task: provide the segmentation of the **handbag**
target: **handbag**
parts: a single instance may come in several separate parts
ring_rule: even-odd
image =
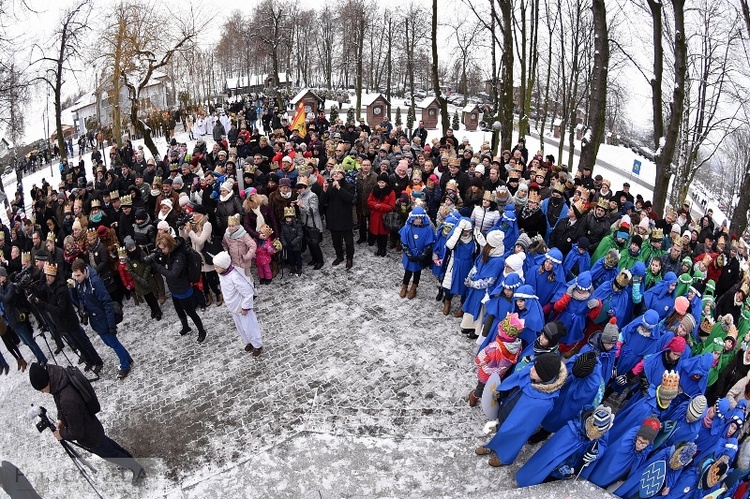
[[[305,225],[304,229],[305,237],[306,244],[315,246],[320,244],[322,240],[322,231],[316,227],[315,222],[314,215],[311,215],[313,227],[309,227]]]
[[[201,251],[201,255],[203,256],[205,261],[207,265],[213,265],[213,256],[224,250],[220,239],[215,239],[212,233],[212,237],[206,241]]]
[[[385,228],[390,231],[398,231],[404,226],[404,222],[398,213],[393,211],[382,214],[382,221]]]

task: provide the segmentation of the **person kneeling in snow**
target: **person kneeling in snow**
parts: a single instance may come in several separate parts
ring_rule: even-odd
[[[245,351],[252,352],[254,357],[260,356],[263,349],[260,328],[253,310],[254,290],[253,285],[245,275],[232,265],[230,256],[225,250],[214,256],[213,260],[215,268],[218,274],[223,295],[224,303],[230,311],[241,338],[246,342]]]

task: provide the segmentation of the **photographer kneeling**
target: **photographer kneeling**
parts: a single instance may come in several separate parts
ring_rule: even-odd
[[[34,362],[30,367],[30,382],[36,390],[53,395],[59,419],[54,435],[57,440],[76,441],[81,447],[98,456],[117,465],[130,469],[133,473],[131,484],[137,485],[147,476],[141,464],[136,461],[130,453],[113,440],[106,436],[102,424],[95,415],[90,412],[83,398],[76,388],[72,385],[64,368],[53,365],[43,366]]]

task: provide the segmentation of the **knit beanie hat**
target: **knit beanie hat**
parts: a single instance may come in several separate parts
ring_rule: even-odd
[[[640,248],[641,247],[643,243],[643,237],[637,234],[631,237],[630,243],[636,245]]]
[[[649,441],[649,442],[653,442],[657,435],[661,427],[661,423],[656,417],[652,415],[646,419],[642,425],[637,432],[635,436],[641,437]]]
[[[228,269],[231,265],[231,256],[225,251],[223,251],[218,253],[213,257],[213,261],[214,265],[224,269]]]
[[[611,428],[614,421],[614,416],[610,407],[599,405],[585,421],[585,429],[587,437],[592,440],[599,438]]]
[[[503,246],[504,233],[499,230],[492,230],[487,234],[486,238],[486,242],[493,248],[497,248]],[[507,258],[506,261],[507,264]]]
[[[537,374],[541,381],[545,383],[552,381],[559,375],[562,360],[560,356],[554,353],[544,353],[537,357],[534,363],[534,367]]]
[[[31,364],[29,371],[29,376],[31,384],[36,390],[41,390],[49,384],[50,380],[47,368],[35,362]]]
[[[686,297],[682,296],[678,296],[675,301],[674,310],[681,315],[685,315],[689,306],[689,302]]]
[[[707,399],[703,394],[699,394],[691,399],[687,409],[686,416],[686,420],[690,423],[697,421],[702,418],[706,410],[707,406]]]
[[[681,324],[688,334],[690,334],[695,330],[696,324],[695,318],[690,314],[686,314],[681,321]]]
[[[595,352],[592,350],[591,350],[579,355],[574,362],[572,369],[572,374],[577,378],[583,378],[592,374],[596,365],[596,361],[597,357]]]
[[[531,244],[531,240],[527,234],[526,233],[522,233],[518,238],[515,244],[517,245],[521,245],[523,248],[526,252]]]
[[[611,344],[613,345],[617,343],[619,336],[619,330],[616,324],[616,319],[612,318],[605,326],[602,333],[601,338],[601,342],[605,344]],[[614,321],[611,320],[614,319]]]
[[[672,352],[679,353],[684,353],[686,346],[686,342],[684,338],[680,336],[677,336],[672,338],[668,344],[666,349]]]
[[[563,322],[558,321],[550,322],[545,325],[541,333],[548,339],[550,348],[558,345],[560,339],[565,336],[567,332],[566,327]]]

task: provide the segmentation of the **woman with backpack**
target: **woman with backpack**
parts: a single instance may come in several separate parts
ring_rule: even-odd
[[[180,228],[180,234],[186,242],[189,240],[192,248],[200,254],[202,259],[202,265],[201,272],[204,284],[205,301],[207,306],[211,305],[212,301],[211,289],[216,296],[216,306],[222,306],[223,299],[219,284],[219,278],[214,268],[213,264],[208,262],[206,258],[211,258],[212,254],[216,254],[222,250],[220,242],[218,246],[214,244],[213,226],[208,218],[208,211],[203,205],[199,204],[194,207],[192,217],[189,223]]]
[[[202,343],[207,336],[202,322],[196,311],[196,300],[188,273],[188,257],[182,240],[177,240],[167,233],[158,234],[156,241],[156,249],[143,259],[144,263],[151,265],[155,271],[164,276],[171,293],[174,307],[182,325],[179,335],[185,335],[191,331],[187,321],[187,315],[191,318],[198,329],[198,335],[197,342]]]

